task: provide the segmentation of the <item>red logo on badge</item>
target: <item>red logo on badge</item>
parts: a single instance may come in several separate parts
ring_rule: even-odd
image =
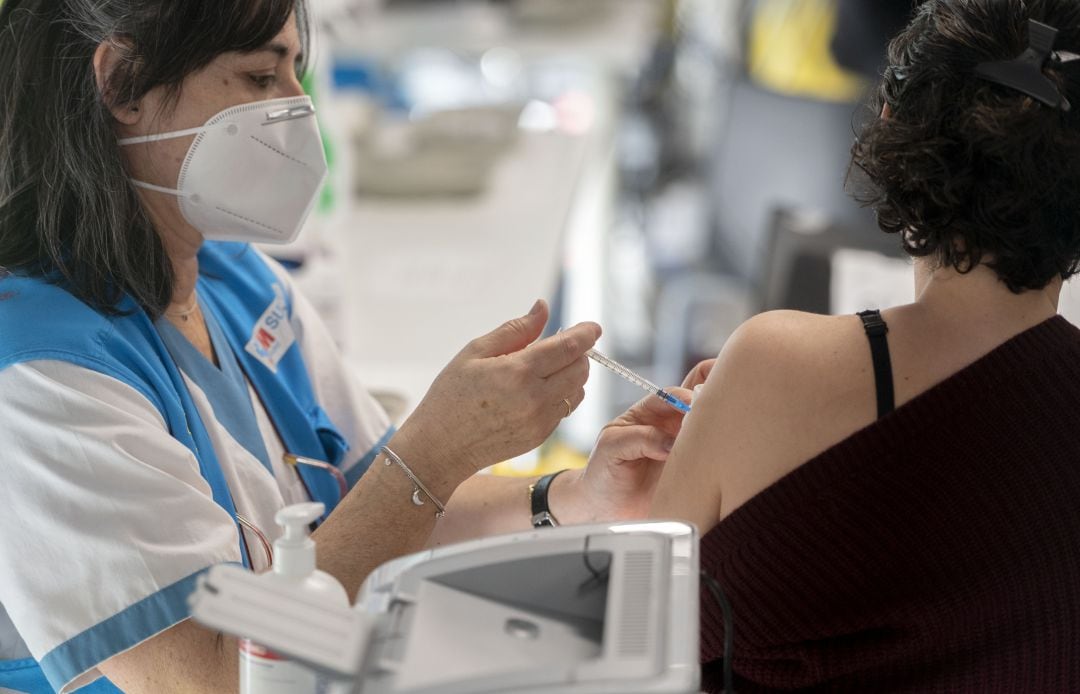
[[[259,328],[256,336],[259,343],[264,350],[269,350],[277,339],[263,328]]]

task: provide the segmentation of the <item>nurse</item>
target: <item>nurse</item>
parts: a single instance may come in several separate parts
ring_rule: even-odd
[[[261,535],[273,534],[273,516],[283,505],[315,498],[332,510],[318,529],[319,563],[353,592],[378,564],[424,545],[530,526],[530,501],[564,522],[641,515],[681,422],[661,401],[637,405],[603,431],[586,474],[547,478],[533,497],[530,481],[472,477],[478,469],[535,448],[581,401],[589,367],[584,354],[600,336],[599,326],[585,323],[539,341],[549,313],[544,302],[467,345],[443,371],[412,415],[398,430],[346,367],[315,313],[284,272],[247,242],[286,242],[297,235],[327,172],[313,107],[298,83],[306,41],[304,0],[0,0],[0,471],[0,687],[25,692],[231,692],[237,688],[236,643],[190,623],[185,600],[198,574],[221,561],[266,569]],[[371,339],[394,341],[393,333],[372,325]],[[684,385],[702,382],[705,366]]]

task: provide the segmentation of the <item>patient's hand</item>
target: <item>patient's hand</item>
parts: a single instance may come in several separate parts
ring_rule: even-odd
[[[586,469],[565,474],[556,479],[551,494],[552,513],[563,523],[580,523],[642,518],[648,516],[654,490],[675,439],[681,429],[684,415],[660,399],[650,394],[606,426],[601,432]],[[704,383],[716,360],[708,360],[697,365],[685,379],[681,388],[666,389],[674,396],[688,403],[694,386]]]

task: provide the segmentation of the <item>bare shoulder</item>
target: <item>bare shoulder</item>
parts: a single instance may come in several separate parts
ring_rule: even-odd
[[[838,377],[843,380],[852,370],[852,358],[866,350],[859,320],[853,316],[827,316],[791,311],[773,311],[760,314],[746,321],[731,337],[720,354],[718,364],[730,381],[727,386],[755,386],[749,382],[753,376],[765,379],[756,383],[758,388],[773,382],[785,383],[784,390],[819,387],[822,382]]]
[[[744,430],[770,437],[778,430],[789,434],[773,439],[763,449],[786,466],[793,460],[809,457],[870,422],[875,414],[872,368],[868,345],[861,323],[856,316],[826,316],[790,311],[776,311],[758,315],[743,324],[724,347],[714,368],[717,378],[710,378],[703,396],[703,409],[715,416],[739,419]]]
[[[824,316],[787,311],[759,314],[742,325],[726,343],[679,436],[660,485],[655,512],[669,515],[681,507],[693,509],[691,519],[705,530],[759,492],[816,455],[873,421],[875,415],[872,370],[867,344],[860,322],[856,316]]]

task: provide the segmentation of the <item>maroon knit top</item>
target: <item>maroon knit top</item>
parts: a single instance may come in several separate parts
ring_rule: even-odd
[[[989,354],[793,471],[740,507],[701,540],[701,568],[718,579],[734,610],[734,686],[740,694],[781,689],[862,692],[1080,692],[1080,330],[1057,316],[1009,340]],[[701,644],[705,690],[722,690],[723,614],[704,586],[701,593]]]

